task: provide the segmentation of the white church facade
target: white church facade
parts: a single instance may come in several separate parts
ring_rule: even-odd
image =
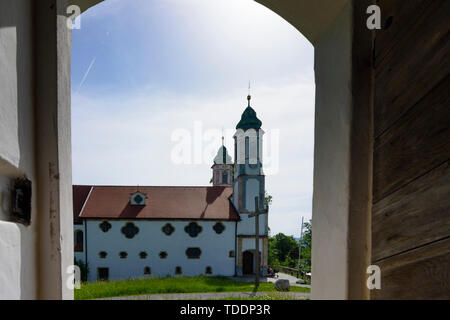
[[[248,106],[243,113],[234,136],[235,150],[233,162],[224,145],[220,148],[212,166],[213,175],[212,186],[189,187],[123,186],[97,186],[75,185],[73,189],[75,258],[87,263],[89,270],[88,281],[152,277],[209,275],[240,276],[255,273],[256,264],[255,245],[255,218],[248,216],[255,212],[255,198],[257,198],[259,209],[265,209],[265,179],[262,167],[262,142],[264,132],[261,128],[261,123],[250,104],[251,97],[248,95]],[[259,218],[259,246],[261,274],[266,274],[268,251],[268,214],[261,214]]]

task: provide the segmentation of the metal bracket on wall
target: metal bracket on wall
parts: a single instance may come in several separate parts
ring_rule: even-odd
[[[21,178],[17,178],[14,182],[13,188],[11,194],[11,211],[13,220],[28,226],[31,224],[31,210],[32,188],[32,182],[25,177]]]

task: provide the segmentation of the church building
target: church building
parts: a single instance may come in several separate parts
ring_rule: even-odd
[[[251,96],[248,96],[248,105],[236,127],[234,138],[234,164],[223,143],[212,164],[212,186],[186,187],[172,186],[95,186],[73,185],[74,232],[75,258],[88,263],[89,272],[88,281],[109,280],[149,277],[212,275],[239,276],[254,274],[256,266],[255,241],[255,217],[250,215],[257,210],[265,211],[265,180],[262,161],[262,146],[264,132],[261,128],[262,123],[250,105]],[[260,214],[259,219],[259,245],[261,273],[265,275],[267,267],[268,247],[268,214]]]

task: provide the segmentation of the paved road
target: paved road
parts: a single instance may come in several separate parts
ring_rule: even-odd
[[[276,274],[279,276],[276,278],[264,277],[260,279],[260,283],[269,282],[275,283],[276,280],[281,279],[285,279],[289,280],[291,286],[312,288],[311,287],[311,285],[306,285],[298,284],[295,282],[299,280],[299,279],[293,276],[283,273],[280,272]],[[254,276],[246,276],[244,277],[231,277],[232,280],[244,282],[253,282],[254,280]]]
[[[99,300],[211,300],[218,299],[218,300],[231,297],[236,298],[248,298],[252,296],[252,292],[225,292],[221,293],[192,293],[170,294],[153,294],[147,295],[129,296],[106,298]],[[272,295],[274,294],[279,295],[283,297],[290,298],[294,300],[301,300],[309,298],[309,293],[289,292],[278,293],[270,292],[257,292],[256,296]]]
[[[311,287],[311,285],[306,285],[298,284],[295,282],[299,280],[299,279],[293,276],[287,274],[281,273],[277,273],[278,277],[279,278],[267,278],[267,281],[270,282],[274,283],[276,280],[281,279],[285,279],[289,280],[291,286],[304,287],[312,288]]]

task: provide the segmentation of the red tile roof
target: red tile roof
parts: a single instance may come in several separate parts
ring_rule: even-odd
[[[112,219],[164,219],[213,220],[228,220],[235,221],[239,220],[239,216],[229,198],[232,193],[232,187],[143,187],[139,186],[139,192],[143,193],[147,195],[146,206],[132,206],[130,203],[130,196],[138,190],[135,186],[94,186],[92,190],[81,214],[81,218]],[[78,186],[73,186],[75,191]]]
[[[90,186],[74,185],[73,188],[73,206],[74,224],[82,224],[82,220],[79,216],[87,197],[92,187]]]

